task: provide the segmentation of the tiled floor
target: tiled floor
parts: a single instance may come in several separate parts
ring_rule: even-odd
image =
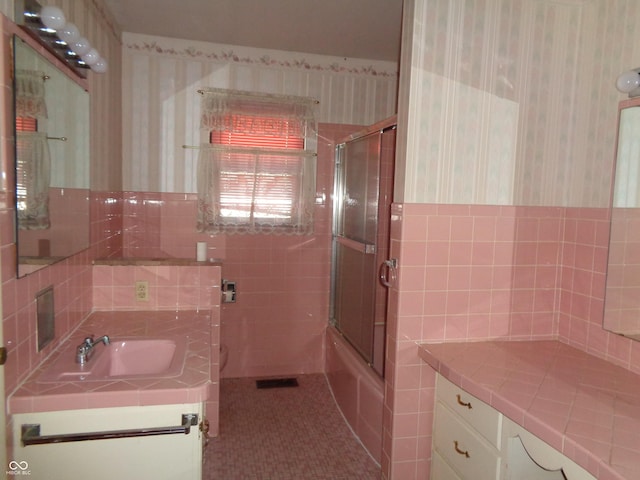
[[[337,408],[330,392],[324,374],[298,376],[299,387],[257,389],[253,379],[224,379],[221,384],[220,419],[220,435],[211,441],[206,451],[203,472],[203,480],[371,480],[380,478],[380,469],[353,435]]]

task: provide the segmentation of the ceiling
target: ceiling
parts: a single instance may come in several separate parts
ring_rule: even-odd
[[[151,0],[104,0],[123,31],[128,32],[233,45],[345,57],[399,62],[402,0]]]

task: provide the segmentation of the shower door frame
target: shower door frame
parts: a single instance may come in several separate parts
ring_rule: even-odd
[[[338,282],[337,275],[338,243],[347,248],[354,248],[366,254],[373,254],[375,258],[372,279],[374,292],[373,299],[374,304],[372,310],[375,316],[376,302],[377,296],[375,292],[378,282],[377,275],[380,264],[388,255],[389,240],[387,237],[386,252],[379,252],[380,206],[381,195],[380,186],[381,170],[382,164],[383,134],[390,130],[396,129],[397,121],[395,116],[370,126],[364,130],[351,135],[336,144],[335,151],[332,228],[331,275],[330,304],[330,322],[371,368],[380,376],[384,377],[384,354],[386,331],[386,300],[384,313],[385,321],[383,328],[383,339],[378,339],[381,351],[376,352],[376,327],[381,326],[372,319],[372,349],[371,358],[367,358],[366,353],[361,351],[348,336],[343,333],[336,317],[336,286]],[[343,208],[344,176],[339,176],[338,171],[341,167],[339,163],[341,150],[349,142],[363,139],[373,135],[379,136],[378,143],[378,170],[376,218],[376,239],[373,245],[364,242],[360,242],[338,235]],[[389,205],[392,200],[393,181],[391,178],[390,191]],[[376,355],[381,355],[380,359]]]

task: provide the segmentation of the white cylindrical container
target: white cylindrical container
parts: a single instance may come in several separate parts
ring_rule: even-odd
[[[196,251],[196,260],[199,261],[206,261],[207,253],[207,243],[205,242],[197,242]]]

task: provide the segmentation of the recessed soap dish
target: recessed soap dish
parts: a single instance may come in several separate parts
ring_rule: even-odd
[[[37,323],[37,349],[40,351],[55,338],[55,315],[54,304],[53,285],[52,285],[36,293]]]

